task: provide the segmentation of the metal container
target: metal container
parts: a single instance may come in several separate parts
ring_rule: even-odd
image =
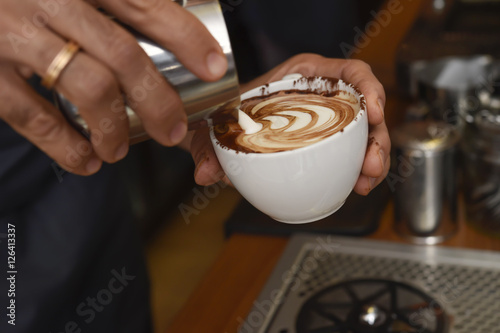
[[[456,148],[459,138],[457,130],[453,126],[443,122],[431,121],[407,123],[391,132],[391,138],[394,148],[392,158],[392,169],[388,179],[394,193],[395,221],[395,228],[398,234],[419,244],[436,244],[446,239],[454,234],[457,228],[457,205]]]
[[[464,57],[446,57],[420,63],[420,69],[416,70],[417,86],[417,92],[418,98],[428,104],[432,118],[461,127],[463,126],[463,118],[467,111],[479,107],[479,104],[477,95],[480,90],[489,86],[490,82],[489,74],[494,63],[493,59],[489,56],[483,55],[478,56]]]
[[[500,84],[495,94],[486,99],[482,109],[474,115],[466,125],[464,131],[464,135],[461,145],[463,164],[463,179],[466,219],[469,225],[491,236],[500,237],[500,117]]]
[[[184,109],[188,117],[188,126],[190,130],[206,126],[210,126],[214,123],[226,120],[229,117],[237,117],[237,110],[240,104],[239,83],[229,38],[219,2],[215,0],[185,0],[176,2],[183,6],[193,14],[204,24],[220,45],[228,61],[228,69],[224,77],[215,82],[204,82],[185,68],[172,53],[158,45],[146,37],[131,29],[126,27],[136,38],[139,44],[149,56],[160,72],[177,91],[183,103]],[[71,123],[82,133],[87,134],[87,125],[75,106],[61,94],[57,93],[55,99],[57,105]],[[149,138],[143,127],[140,119],[128,105],[126,111],[129,118],[130,129],[129,133],[130,143],[136,143]]]

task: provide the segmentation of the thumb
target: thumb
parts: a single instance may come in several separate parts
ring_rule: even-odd
[[[225,180],[226,176],[217,158],[210,139],[208,128],[204,128],[195,132],[191,144],[191,153],[196,166],[194,176],[196,183],[203,186],[211,185],[221,180]]]

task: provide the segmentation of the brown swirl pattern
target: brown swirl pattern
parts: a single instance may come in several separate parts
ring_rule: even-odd
[[[291,150],[303,147],[319,141],[340,131],[354,119],[360,107],[360,101],[351,93],[340,91],[330,94],[318,94],[307,91],[291,90],[282,91],[266,96],[260,96],[242,101],[241,109],[255,121],[264,125],[258,133],[247,135],[237,123],[230,123],[216,128],[215,133],[217,138],[222,145],[235,150],[250,153],[268,153]]]

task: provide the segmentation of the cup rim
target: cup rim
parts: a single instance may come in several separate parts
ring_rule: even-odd
[[[217,148],[232,154],[239,154],[242,156],[263,156],[261,158],[268,156],[275,158],[277,154],[283,156],[297,153],[295,152],[322,146],[340,138],[344,134],[351,131],[356,127],[362,125],[358,125],[364,117],[367,117],[367,110],[365,97],[356,86],[341,79],[319,76],[304,76],[297,79],[289,79],[274,81],[254,88],[246,92],[241,95],[241,101],[259,95],[264,96],[280,90],[292,89],[297,82],[301,80],[337,80],[337,84],[340,84],[347,88],[348,92],[355,94],[359,101],[360,107],[358,112],[352,121],[341,130],[319,141],[303,147],[287,150],[277,152],[265,153],[254,152],[250,153],[235,150],[224,145],[216,138],[214,131],[214,126],[210,127],[209,133],[212,144]],[[272,87],[285,83],[290,83],[290,88],[270,89]]]

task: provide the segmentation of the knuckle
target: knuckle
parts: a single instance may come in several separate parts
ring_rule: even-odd
[[[182,107],[181,103],[177,99],[179,98],[171,98],[169,103],[159,107],[153,109],[149,112],[148,116],[151,121],[158,123],[163,123],[171,117],[176,113],[182,112]]]
[[[308,53],[304,53],[294,56],[299,62],[316,61],[317,61],[324,58],[324,57],[318,54]]]
[[[307,53],[301,53],[290,58],[288,62],[292,65],[291,66],[288,72],[291,73],[300,73],[307,76],[310,75],[314,75],[315,71],[316,65],[325,59],[323,56],[317,54]]]
[[[9,122],[22,129],[38,140],[49,141],[49,142],[58,140],[61,136],[63,131],[63,123],[58,118],[44,110],[42,106],[31,105],[22,107],[12,111],[6,119]]]
[[[357,59],[350,59],[351,63],[354,67],[369,71],[371,72],[371,66],[367,63],[361,60]]]
[[[35,140],[44,141],[55,141],[60,139],[65,129],[65,121],[61,113],[52,113],[50,109],[50,105],[33,98],[25,96],[14,76],[9,85],[9,78],[8,73],[2,72],[0,80],[0,99],[2,102],[0,109],[1,118],[11,125],[14,128],[24,133],[29,133]]]
[[[189,15],[182,19],[183,25],[183,29],[174,29],[172,36],[173,36],[173,39],[181,40],[184,38],[199,47],[208,47],[212,45],[214,41],[209,32],[203,25],[200,21],[193,17]]]
[[[130,7],[131,7],[135,14],[134,21],[147,20],[147,15],[143,15],[146,13],[155,11],[161,9],[165,4],[170,1],[158,0],[124,0],[124,3]]]
[[[113,60],[112,66],[117,69],[121,70],[124,68],[130,67],[131,64],[136,64],[143,56],[144,52],[137,42],[132,36],[125,32],[120,31],[116,33],[111,35],[108,41],[108,50],[111,55],[110,56]]]
[[[62,123],[58,121],[53,117],[45,113],[38,112],[35,116],[34,115],[31,119],[27,128],[32,132],[34,136],[38,137],[50,142],[55,141],[61,137],[63,130]]]
[[[88,104],[94,105],[107,99],[111,98],[117,92],[118,88],[115,78],[106,70],[101,71],[88,71],[85,76],[80,82],[79,87],[80,98],[80,102],[85,105]]]

